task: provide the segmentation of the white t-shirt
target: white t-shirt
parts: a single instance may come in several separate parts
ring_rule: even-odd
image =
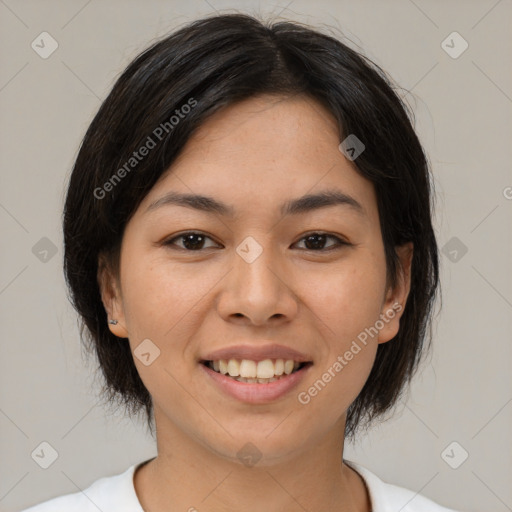
[[[98,479],[82,492],[63,495],[49,500],[24,510],[23,512],[99,512],[144,512],[136,494],[133,479],[136,468],[143,463],[130,466],[124,473]],[[457,511],[440,506],[425,497],[406,489],[386,483],[367,469],[353,462],[345,460],[343,461],[360,474],[367,486],[371,501],[372,512],[457,512]]]

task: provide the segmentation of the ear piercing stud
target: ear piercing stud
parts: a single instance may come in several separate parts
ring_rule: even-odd
[[[118,321],[114,319],[110,319],[109,322],[109,324],[116,325],[118,324]]]

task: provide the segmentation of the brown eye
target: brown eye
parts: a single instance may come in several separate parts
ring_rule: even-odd
[[[193,232],[186,232],[188,233],[183,233],[175,237],[164,242],[164,245],[169,246],[176,246],[180,249],[188,251],[198,251],[204,249],[204,245],[206,240],[211,240],[211,238],[201,233]],[[174,242],[180,240],[182,241],[182,247]]]
[[[304,237],[300,241],[305,240],[305,244],[306,246],[304,250],[308,250],[320,252],[321,251],[326,252],[340,247],[346,245],[351,245],[343,240],[336,236],[322,233],[311,233]],[[328,239],[331,239],[336,241],[335,245],[332,245],[326,248],[325,249],[325,244]]]

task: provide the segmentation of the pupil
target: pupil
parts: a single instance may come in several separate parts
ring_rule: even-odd
[[[196,249],[201,247],[204,242],[204,238],[202,235],[198,234],[188,234],[190,235],[185,235],[183,238],[184,242],[184,246],[188,249],[193,248],[191,249]],[[196,236],[200,240],[195,243],[193,241]]]
[[[312,234],[314,235],[309,235],[306,239],[306,247],[309,249],[315,249],[322,248],[325,242],[326,235],[320,234]],[[313,241],[313,247],[310,247],[309,244],[310,241]],[[320,243],[318,245],[318,239],[320,239]],[[315,238],[317,243],[315,245]]]

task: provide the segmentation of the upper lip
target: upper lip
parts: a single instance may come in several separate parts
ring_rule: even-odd
[[[274,359],[293,360],[299,362],[311,362],[312,358],[306,354],[300,352],[293,348],[278,344],[261,344],[257,345],[251,344],[242,344],[225,347],[206,354],[201,360],[204,361],[211,361],[235,359],[240,360],[244,359],[251,360],[258,362],[267,359]]]

